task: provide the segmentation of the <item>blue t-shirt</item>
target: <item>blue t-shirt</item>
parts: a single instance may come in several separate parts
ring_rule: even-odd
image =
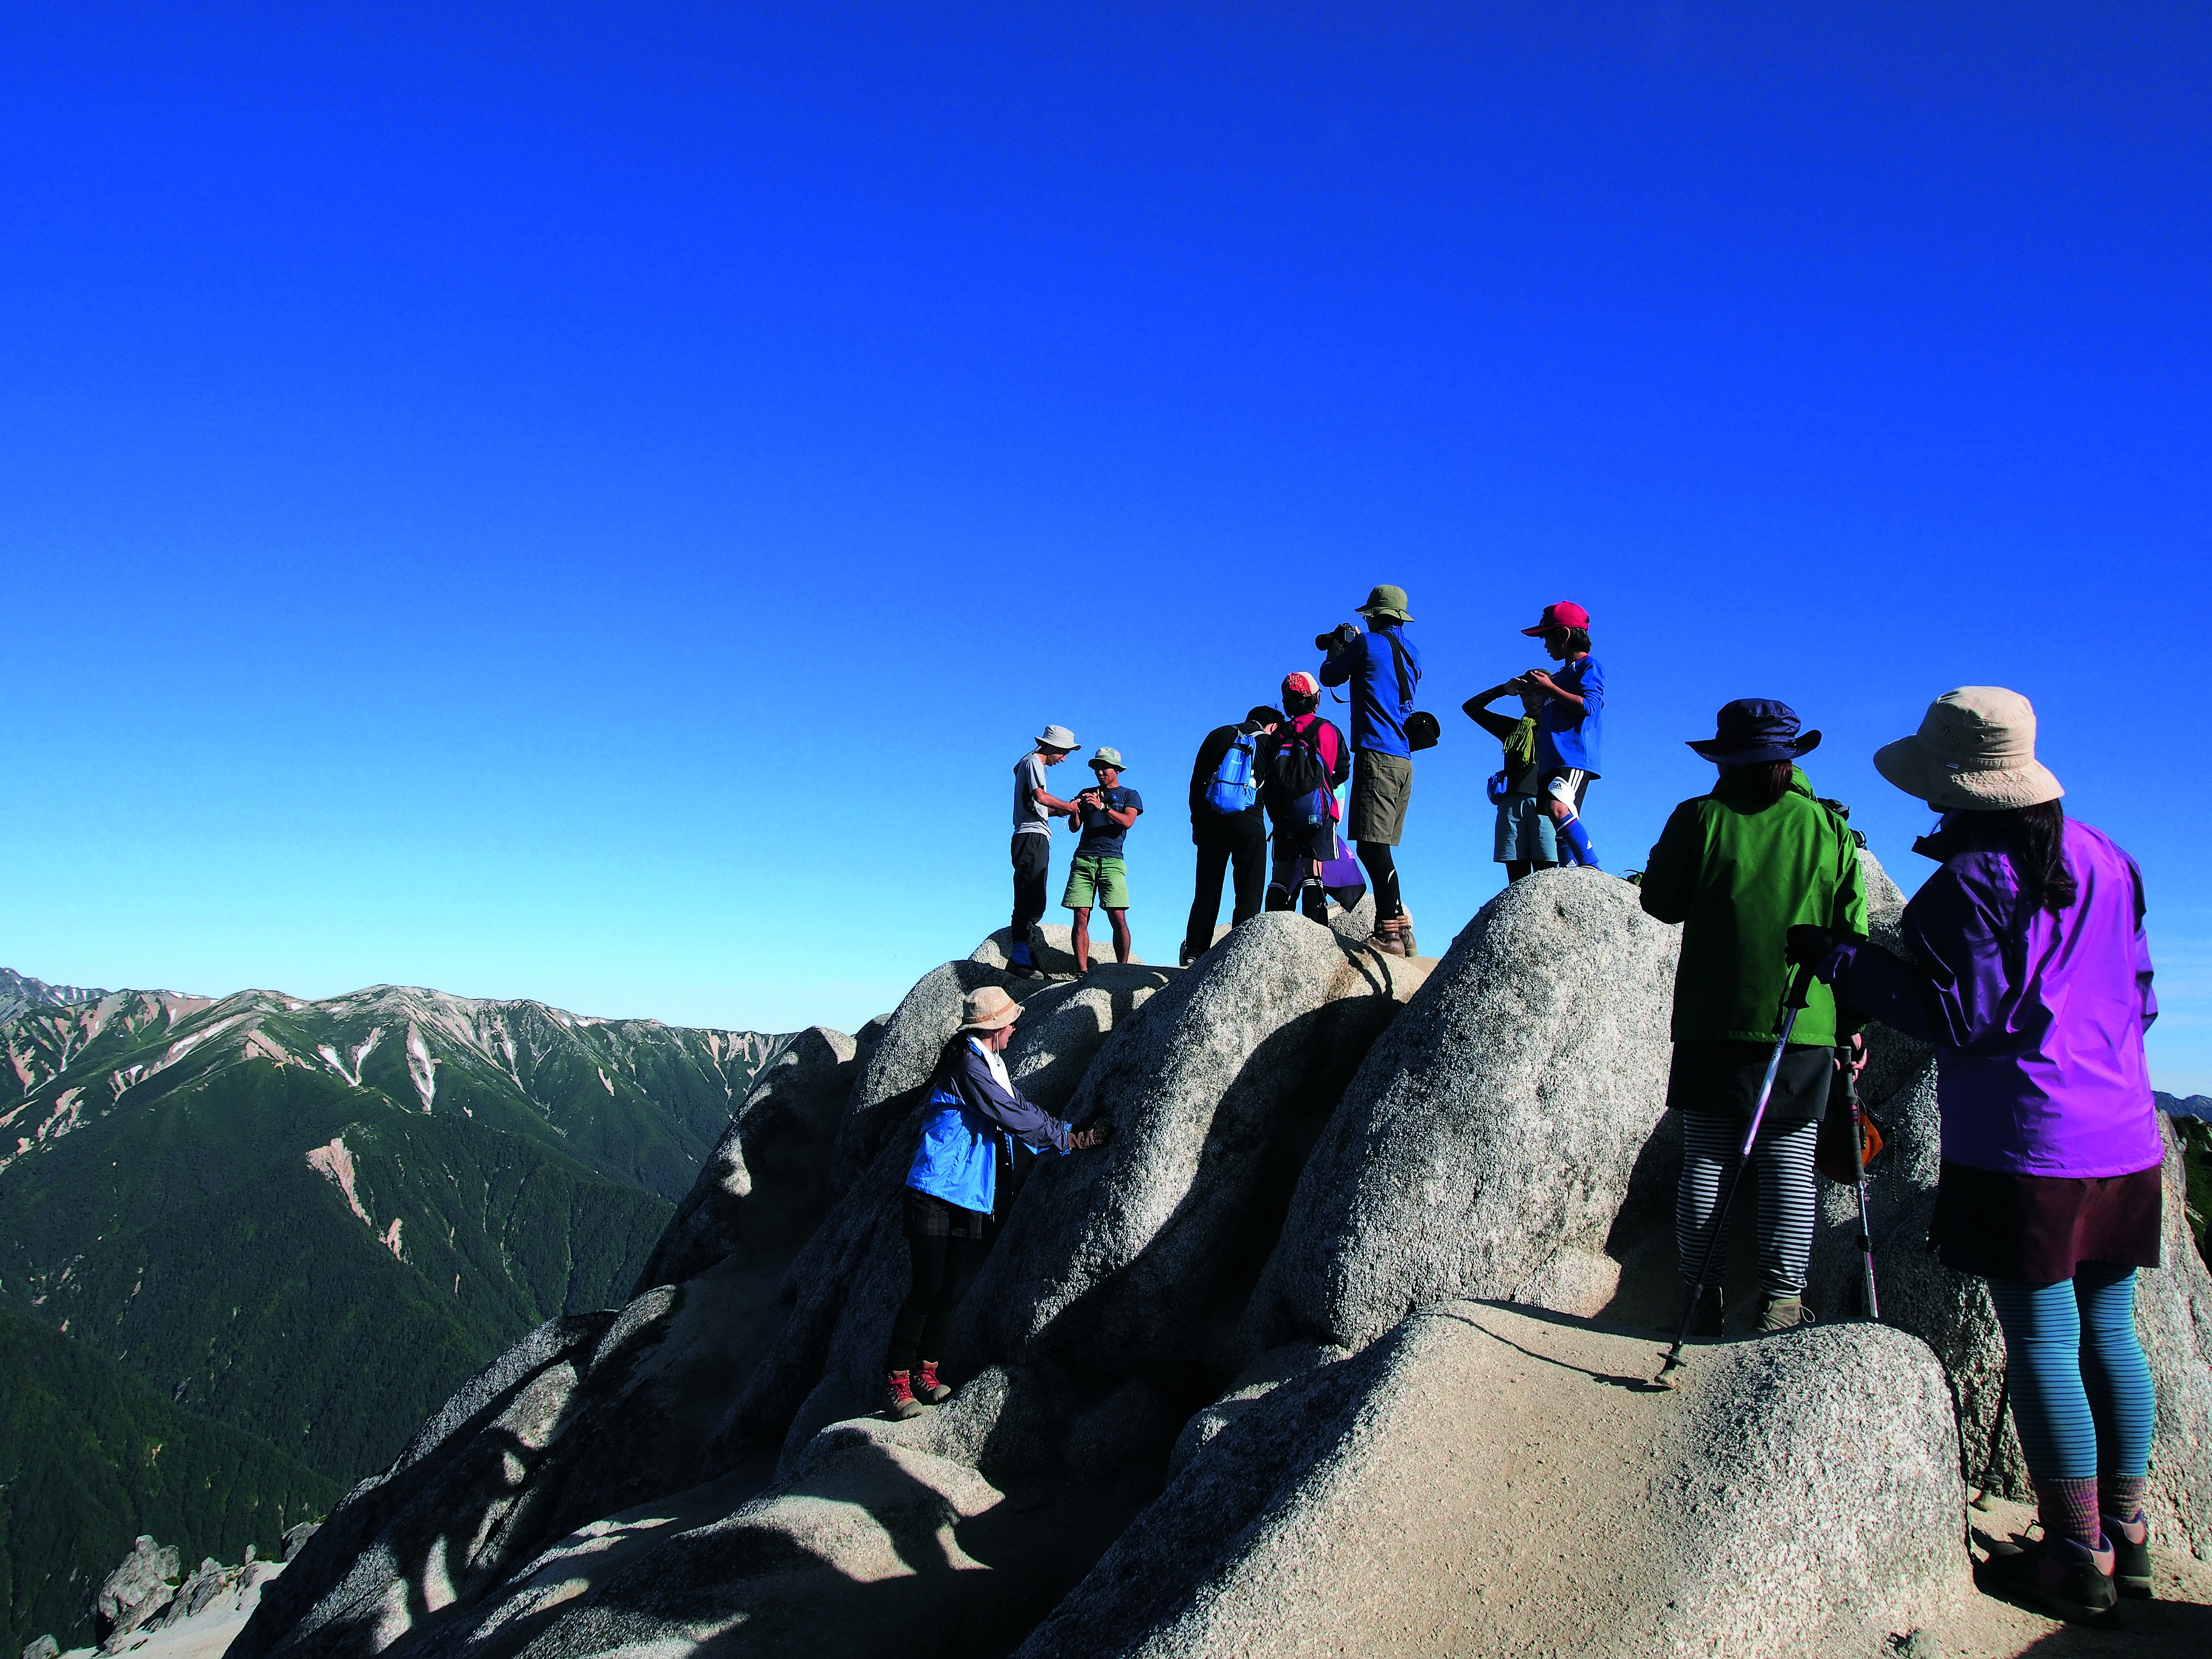
[[[1354,749],[1389,755],[1409,756],[1412,752],[1403,724],[1415,707],[1411,693],[1421,676],[1420,653],[1406,636],[1404,624],[1395,624],[1382,632],[1368,631],[1320,668],[1319,678],[1322,684],[1334,687],[1352,681],[1352,738]],[[1395,636],[1405,656],[1405,674],[1402,696],[1396,652],[1392,649],[1391,636]]]
[[[1082,832],[1076,855],[1096,854],[1121,857],[1127,830],[1107,816],[1106,812],[1085,804],[1081,811]],[[1140,794],[1132,787],[1118,787],[1100,792],[1106,801],[1115,810],[1135,809],[1141,814],[1143,805]]]
[[[1587,705],[1582,709],[1559,699],[1546,696],[1539,718],[1538,761],[1544,768],[1579,769],[1596,777],[1601,772],[1600,750],[1604,687],[1603,672],[1594,654],[1562,665],[1552,673],[1553,681],[1564,690],[1580,695]]]

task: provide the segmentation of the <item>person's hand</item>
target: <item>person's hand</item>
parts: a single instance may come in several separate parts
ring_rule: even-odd
[[[1522,678],[1522,684],[1526,688],[1539,690],[1547,692],[1556,692],[1559,689],[1547,672],[1540,670],[1529,670]]]
[[[1850,1050],[1849,1069],[1852,1079],[1856,1081],[1864,1070],[1869,1057],[1863,1032],[1853,1032],[1843,1046]],[[1844,1070],[1845,1061],[1841,1054],[1837,1056],[1836,1067],[1838,1072]]]
[[[1834,939],[1829,929],[1814,925],[1802,924],[1790,927],[1785,936],[1785,959],[1792,967],[1822,962],[1834,947]]]
[[[1110,1137],[1112,1127],[1111,1120],[1102,1120],[1084,1129],[1073,1132],[1069,1139],[1070,1146],[1074,1150],[1086,1151],[1095,1149],[1105,1144]]]

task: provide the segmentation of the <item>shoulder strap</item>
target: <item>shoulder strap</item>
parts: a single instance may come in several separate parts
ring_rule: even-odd
[[[1392,649],[1399,686],[1401,703],[1411,703],[1413,700],[1413,686],[1419,677],[1417,672],[1412,680],[1408,680],[1408,666],[1402,644],[1394,630],[1387,630],[1382,635],[1389,644]]]

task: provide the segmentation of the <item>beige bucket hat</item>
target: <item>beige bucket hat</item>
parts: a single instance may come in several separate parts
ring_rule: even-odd
[[[1997,687],[1963,687],[1947,692],[1930,704],[1917,733],[1884,745],[1873,757],[1877,770],[1896,787],[1941,810],[1992,811],[2039,805],[2060,799],[2065,792],[2057,776],[2035,759],[2036,717],[2029,700],[2015,692]]]
[[[1002,989],[994,986],[985,986],[964,996],[960,1030],[993,1030],[1012,1023],[1020,1015],[1021,1005]]]
[[[1071,752],[1079,746],[1076,737],[1069,728],[1055,724],[1048,724],[1035,741],[1037,747],[1052,749]]]

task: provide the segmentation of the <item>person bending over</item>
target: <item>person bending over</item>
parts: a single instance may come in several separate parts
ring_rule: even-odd
[[[913,1273],[908,1293],[895,1316],[886,1361],[886,1414],[908,1419],[951,1395],[939,1370],[954,1311],[975,1275],[1008,1194],[1013,1148],[1018,1143],[1034,1154],[1048,1147],[1062,1154],[1102,1146],[1111,1130],[1105,1121],[1078,1132],[1030,1102],[1010,1081],[1001,1054],[1012,1039],[1021,1006],[1001,989],[988,986],[966,995],[960,1026],[945,1045],[929,1083],[929,1109],[905,1183],[903,1227]]]
[[[1492,799],[1497,808],[1494,860],[1506,866],[1509,884],[1539,870],[1554,868],[1559,861],[1553,821],[1544,809],[1542,773],[1536,755],[1538,720],[1546,696],[1523,675],[1477,695],[1462,704],[1463,712],[1502,743],[1504,764],[1493,782]],[[1491,710],[1488,704],[1510,694],[1518,696],[1523,711],[1518,719]]]
[[[1680,1114],[1684,1157],[1675,1207],[1678,1258],[1694,1334],[1720,1335],[1724,1313],[1718,1284],[1697,1284],[1776,1042],[1788,978],[1788,930],[1803,923],[1856,939],[1867,933],[1867,902],[1856,842],[1842,818],[1819,802],[1794,761],[1820,743],[1787,705],[1769,699],[1733,701],[1718,712],[1716,738],[1688,745],[1720,769],[1713,790],[1675,808],[1651,852],[1639,894],[1646,913],[1683,927],[1674,995],[1668,1109]],[[1833,995],[1816,986],[1793,1027],[1752,1154],[1758,1170],[1760,1330],[1784,1329],[1800,1322],[1815,1213],[1814,1160],[1818,1129],[1836,1066],[1838,1018]]]
[[[1139,793],[1118,786],[1124,769],[1120,750],[1101,746],[1088,763],[1097,781],[1075,797],[1070,829],[1081,834],[1062,902],[1073,913],[1072,945],[1079,976],[1090,971],[1089,916],[1093,904],[1106,910],[1117,961],[1125,964],[1132,959],[1132,939],[1126,913],[1130,902],[1124,851],[1126,834],[1144,810]]]
[[[1346,623],[1334,637],[1318,678],[1324,686],[1352,685],[1352,739],[1358,757],[1353,777],[1348,831],[1376,896],[1374,944],[1394,955],[1415,954],[1411,918],[1402,901],[1393,849],[1402,839],[1414,769],[1405,722],[1413,711],[1414,690],[1422,676],[1420,654],[1404,631],[1412,620],[1404,589],[1381,584],[1357,611],[1367,619],[1368,631],[1362,635]]]
[[[1590,784],[1599,777],[1604,678],[1601,666],[1591,653],[1589,614],[1581,605],[1565,601],[1547,606],[1536,625],[1522,630],[1524,635],[1541,638],[1548,655],[1565,665],[1558,673],[1532,670],[1523,679],[1544,695],[1545,702],[1539,714],[1538,750],[1545,811],[1553,822],[1556,836],[1577,862],[1592,868],[1601,868],[1579,813]]]
[[[1242,723],[1214,728],[1202,742],[1194,762],[1189,799],[1193,842],[1198,851],[1194,896],[1178,960],[1186,967],[1212,945],[1225,876],[1234,864],[1233,927],[1260,913],[1266,876],[1267,822],[1259,799],[1258,744],[1280,724],[1282,714],[1274,708],[1261,706],[1251,708]]]
[[[2009,1395],[2045,1535],[2038,1544],[1996,1546],[1979,1571],[1985,1587],[2075,1620],[2100,1617],[2123,1595],[2152,1594],[2144,1503],[2154,1408],[2152,1379],[2133,1322],[2136,1271],[2160,1266],[2164,1149],[2144,1054],[2144,1030],[2156,1017],[2141,872],[2109,836],[2064,813],[2060,781],[2035,759],[2035,714],[2027,698],[2001,688],[1966,687],[1936,699],[1916,733],[1882,747],[1874,759],[1885,778],[1944,815],[1915,850],[1942,862],[1903,912],[1902,936],[1916,961],[1806,927],[1790,941],[1796,959],[1814,962],[1842,1001],[1936,1048],[1942,1153],[1932,1243],[1949,1269],[1984,1278],[2005,1339]]]

